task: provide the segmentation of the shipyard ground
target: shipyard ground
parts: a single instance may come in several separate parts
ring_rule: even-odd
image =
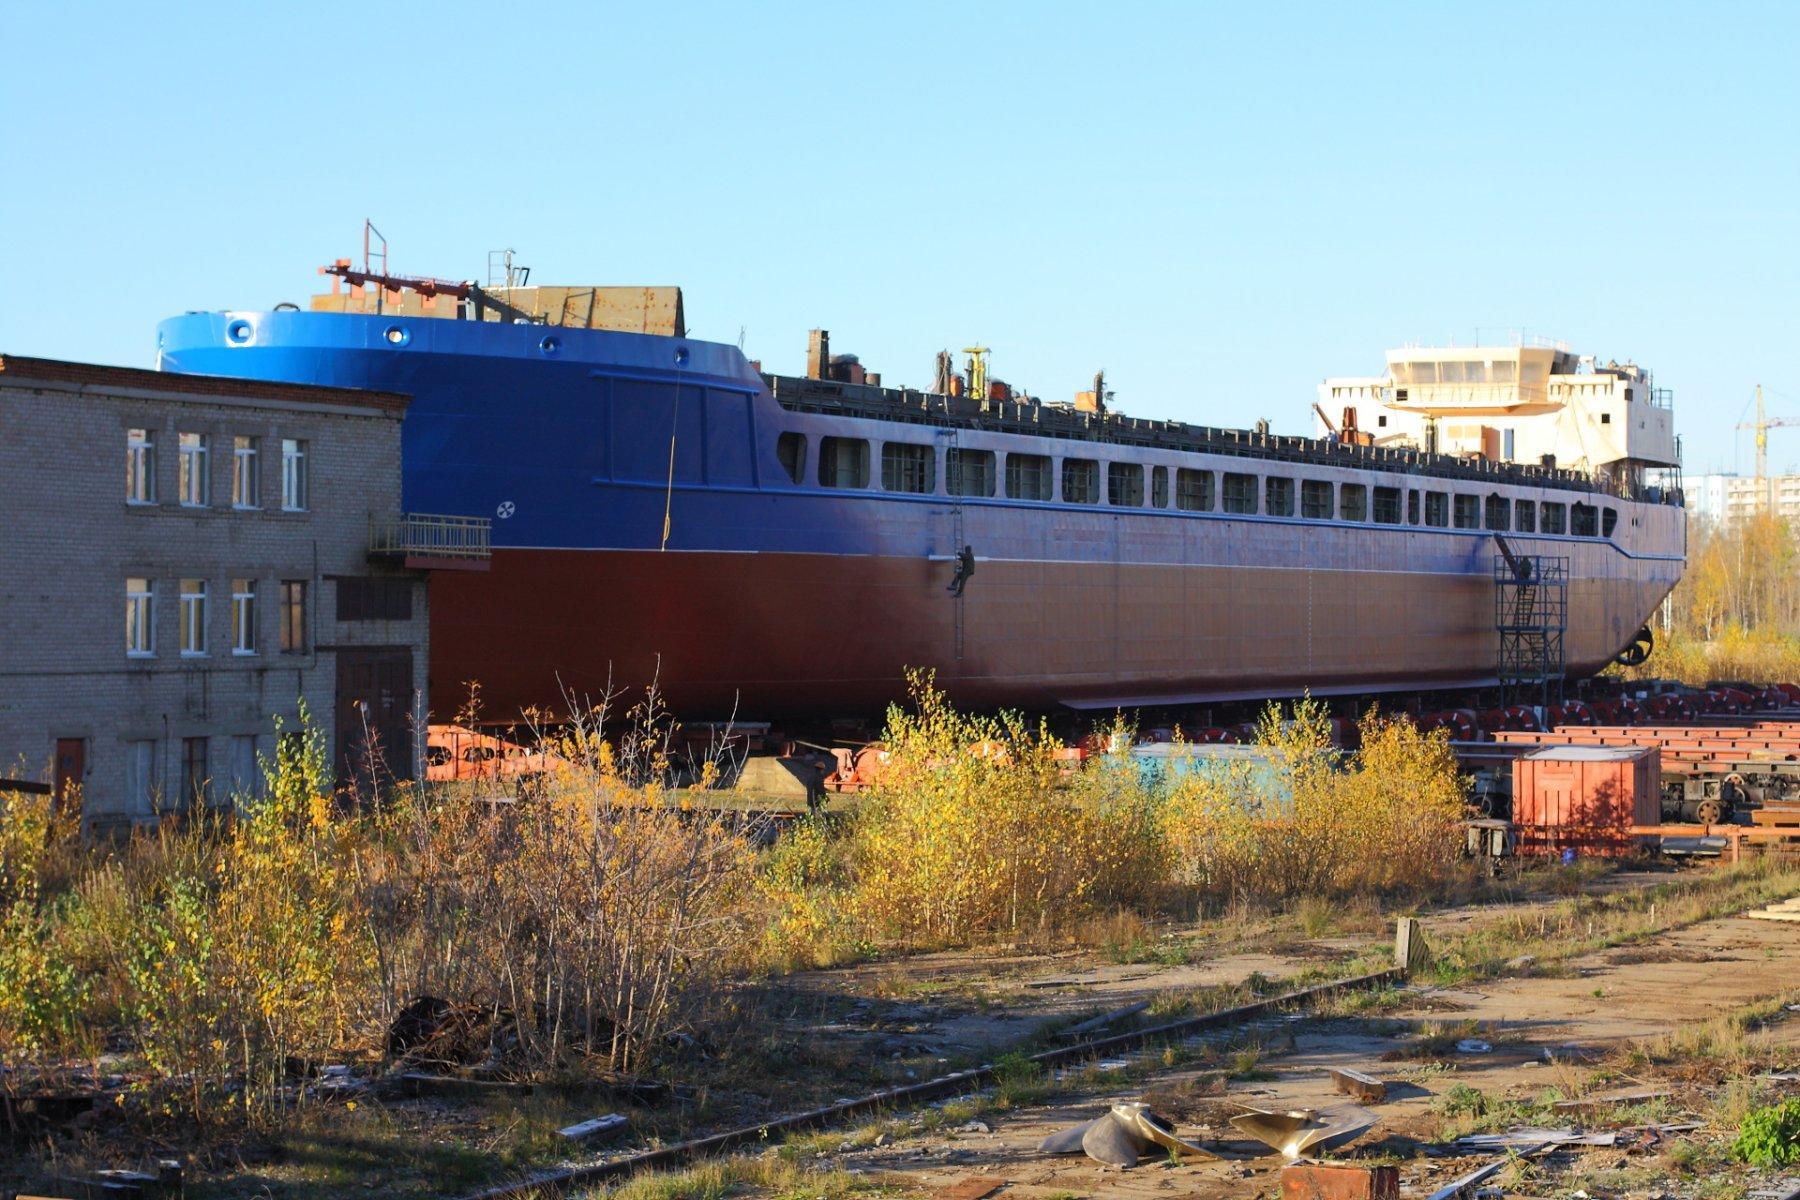
[[[1589,1128],[1694,1124],[1649,1146],[1563,1150],[1507,1173],[1503,1196],[1731,1196],[1771,1180],[1731,1163],[1724,1150],[1750,1097],[1773,1098],[1797,1085],[1746,1078],[1800,1067],[1800,978],[1800,924],[1721,915],[1800,888],[1800,873],[1540,869],[1485,900],[1424,915],[1425,933],[1446,961],[1430,978],[1101,1065],[1005,1082],[1001,1088],[779,1143],[752,1154],[626,1185],[633,1196],[972,1195],[985,1187],[1030,1200],[1082,1196],[1231,1197],[1276,1195],[1280,1163],[1222,1123],[1237,1105],[1308,1106],[1333,1101],[1328,1069],[1347,1066],[1388,1080],[1390,1099],[1373,1107],[1380,1123],[1346,1154],[1399,1165],[1407,1196],[1422,1196],[1490,1157],[1447,1150],[1448,1137],[1477,1128],[1580,1123]],[[0,1187],[81,1194],[42,1186],[47,1172],[67,1178],[172,1152],[189,1154],[187,1196],[467,1195],[541,1169],[775,1116],[1068,1038],[1073,1022],[1146,1001],[1145,1022],[1228,1005],[1277,984],[1352,973],[1379,964],[1392,943],[1390,914],[1308,909],[1155,929],[1126,919],[1095,927],[1082,950],[923,954],[773,978],[744,986],[738,1020],[680,1072],[700,1090],[689,1103],[637,1109],[591,1092],[363,1098],[313,1109],[288,1130],[222,1145],[144,1144],[104,1125],[59,1139],[54,1157],[13,1155]],[[1082,1158],[1045,1158],[1034,1149],[1047,1131],[1097,1114],[1111,1100],[1146,1096],[1169,1111],[1185,1135],[1219,1149],[1218,1162],[1154,1162],[1123,1173]],[[1668,1092],[1646,1104],[1570,1114],[1546,1107],[1549,1096],[1602,1093],[1627,1086]],[[634,1128],[623,1138],[573,1149],[555,1130],[610,1110],[627,1113]],[[1492,1049],[1458,1054],[1453,1043],[1472,1035]],[[1750,1012],[1749,1035],[1728,1019]]]

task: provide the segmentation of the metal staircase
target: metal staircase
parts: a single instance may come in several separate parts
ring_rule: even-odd
[[[1494,536],[1499,552],[1492,563],[1495,585],[1495,626],[1497,634],[1497,677],[1502,693],[1502,705],[1530,704],[1548,707],[1561,702],[1566,671],[1564,636],[1566,631],[1569,558],[1562,556],[1516,555],[1501,536]]]

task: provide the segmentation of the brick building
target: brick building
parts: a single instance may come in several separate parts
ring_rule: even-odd
[[[303,703],[327,737],[340,774],[369,759],[363,730],[373,727],[389,771],[412,774],[411,717],[427,682],[427,566],[485,566],[486,521],[408,517],[401,512],[400,427],[408,399],[396,395],[183,375],[0,355],[0,472],[11,504],[0,534],[0,776],[53,780],[60,794],[78,782],[90,827],[140,824],[197,804],[220,805],[258,784],[257,761],[273,753],[276,717],[293,729]],[[428,526],[439,557],[408,555],[415,530]]]

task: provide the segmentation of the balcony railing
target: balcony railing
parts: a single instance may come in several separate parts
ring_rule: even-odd
[[[485,563],[491,556],[491,518],[432,514],[401,514],[394,518],[371,518],[369,540],[370,558],[452,560]]]

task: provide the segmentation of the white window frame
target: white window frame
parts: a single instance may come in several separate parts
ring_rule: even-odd
[[[304,439],[284,438],[282,442],[282,492],[281,505],[284,512],[299,512],[308,511],[310,502],[308,471],[308,441]]]
[[[179,581],[178,599],[180,607],[181,658],[207,657],[206,635],[207,581],[203,579],[184,578]]]
[[[127,432],[127,476],[126,501],[128,505],[151,506],[157,504],[156,478],[156,443],[155,430],[148,428],[129,428]]]
[[[232,581],[232,598],[233,655],[243,657],[254,656],[258,653],[257,604],[257,580],[250,578],[239,578]]]
[[[126,581],[126,651],[129,658],[155,658],[155,580],[147,577],[128,577]],[[142,584],[141,590],[133,585]]]
[[[254,510],[261,508],[259,438],[254,436],[236,435],[233,441],[232,508],[242,510]]]
[[[179,432],[178,437],[179,471],[178,476],[179,501],[182,507],[201,508],[210,507],[209,449],[208,434],[193,432]]]
[[[132,816],[152,816],[156,813],[157,796],[156,777],[157,745],[155,739],[127,741],[125,745],[125,798]]]

